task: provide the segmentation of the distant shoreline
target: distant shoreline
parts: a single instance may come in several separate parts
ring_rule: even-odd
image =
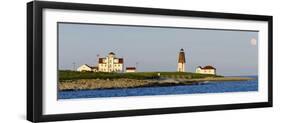
[[[254,80],[253,78],[247,77],[216,77],[196,78],[192,79],[180,78],[176,79],[172,78],[168,78],[162,77],[164,78],[150,79],[145,79],[141,80],[135,79],[122,78],[116,79],[85,79],[67,80],[63,80],[59,82],[59,91],[63,91],[84,90],[90,90],[111,89],[131,88],[148,87],[161,87],[166,86],[185,85],[190,85],[199,84],[207,82],[214,82],[212,81],[221,82],[225,82],[232,81],[230,82],[237,81],[245,81]]]

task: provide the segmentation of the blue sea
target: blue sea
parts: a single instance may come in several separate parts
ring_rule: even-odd
[[[110,89],[90,90],[68,91],[59,91],[58,94],[58,99],[67,99],[88,98],[92,98],[111,97],[115,97],[136,96],[140,96],[157,95],[161,95],[182,94],[189,94],[210,93],[214,93],[235,92],[243,92],[254,91],[258,91],[258,77],[256,76],[246,76],[249,77],[255,78],[254,80],[246,81],[236,81],[230,82],[232,81],[222,82],[216,82],[216,81],[200,83],[201,84],[187,85],[170,86],[162,87],[141,87],[137,88],[115,89]]]

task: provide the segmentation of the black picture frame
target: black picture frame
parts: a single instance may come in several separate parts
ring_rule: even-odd
[[[52,2],[38,1],[35,1],[27,3],[27,120],[34,122],[57,121],[69,120],[88,119],[100,118],[129,116],[146,115],[163,114],[178,113],[193,112],[208,111],[220,110],[241,109],[250,108],[269,107],[273,107],[273,97],[272,90],[273,84],[272,80],[273,56],[273,31],[273,16],[240,14],[210,12],[194,11],[178,10],[164,9],[148,8],[132,7],[118,6],[100,5],[86,4],[74,3]],[[43,46],[42,39],[42,20],[43,14],[42,10],[46,8],[56,9],[75,10],[97,11],[139,14],[162,15],[177,16],[181,16],[211,18],[231,19],[264,21],[268,22],[268,102],[248,103],[234,104],[214,105],[202,106],[180,107],[167,108],[149,109],[132,110],[112,111],[101,112],[83,113],[61,114],[57,115],[43,115],[43,98],[42,91],[43,87],[42,82],[42,75],[43,71],[42,62],[42,44]]]

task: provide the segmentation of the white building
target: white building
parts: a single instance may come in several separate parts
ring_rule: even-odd
[[[123,70],[123,65],[124,61],[123,58],[117,58],[113,52],[110,52],[107,57],[103,58],[99,58],[98,69],[98,71],[103,72],[122,72]]]
[[[93,66],[90,66],[86,64],[81,65],[80,67],[78,67],[77,71],[83,72],[84,71],[93,72],[97,72],[98,70],[98,68]]]
[[[196,73],[205,74],[211,74],[215,75],[216,73],[216,68],[213,67],[209,65],[204,67],[198,66],[196,69]]]
[[[136,68],[134,67],[126,67],[126,72],[130,73],[131,72],[136,72]]]
[[[185,58],[185,54],[183,49],[181,49],[179,53],[178,60],[178,64],[177,71],[180,72],[185,72],[185,62],[186,64]]]

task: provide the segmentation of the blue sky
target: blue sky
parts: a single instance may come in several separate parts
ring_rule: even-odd
[[[176,71],[178,53],[181,48],[185,49],[186,59],[186,70],[190,72],[194,72],[196,67],[199,66],[211,65],[217,68],[217,73],[221,75],[227,75],[231,76],[236,75],[257,75],[258,71],[258,42],[258,32],[252,31],[215,30],[199,29],[177,28],[142,27],[136,26],[105,25],[59,23],[58,37],[59,51],[59,69],[73,69],[73,63],[75,62],[76,67],[83,64],[96,65],[97,63],[97,55],[104,57],[110,52],[114,52],[119,57],[123,57],[125,62],[125,66],[135,66],[138,62],[138,71]]]

